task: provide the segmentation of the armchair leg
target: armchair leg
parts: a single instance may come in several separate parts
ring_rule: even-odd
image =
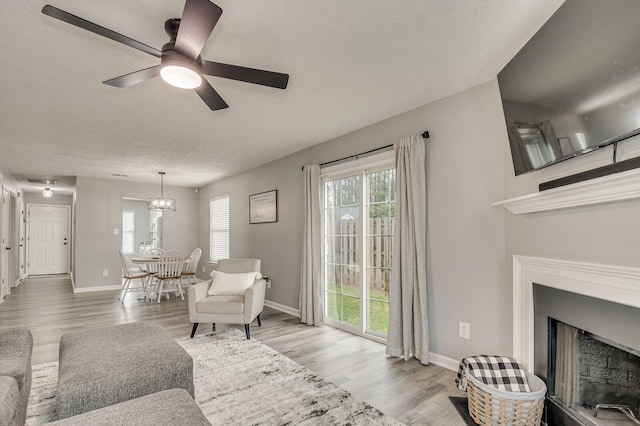
[[[250,338],[250,325],[248,324],[246,324],[244,325],[247,338],[248,341]]]
[[[259,313],[257,316],[257,318],[258,326],[261,327],[261,318]]]
[[[195,334],[199,323],[194,323],[193,326],[191,334],[191,336],[189,337],[193,338]]]

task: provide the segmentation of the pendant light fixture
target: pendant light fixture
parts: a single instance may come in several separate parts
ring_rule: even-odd
[[[158,172],[161,177],[161,194],[159,198],[153,198],[149,201],[147,206],[149,210],[153,210],[166,211],[171,212],[176,211],[176,199],[164,198],[163,187],[163,181],[165,172]]]

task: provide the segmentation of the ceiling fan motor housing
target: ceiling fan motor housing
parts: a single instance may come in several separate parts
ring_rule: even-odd
[[[200,74],[202,73],[202,67],[200,61],[200,56],[194,61],[175,50],[175,43],[181,20],[178,18],[167,19],[164,26],[166,32],[170,37],[170,41],[162,46],[162,52],[161,63],[162,67],[173,65],[188,68]]]

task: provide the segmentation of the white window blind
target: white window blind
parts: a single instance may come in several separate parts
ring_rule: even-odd
[[[210,200],[210,261],[217,262],[221,259],[225,259],[229,257],[229,196],[224,196]]]
[[[122,238],[122,252],[126,254],[133,254],[135,250],[134,238],[135,222],[135,215],[134,211],[123,211]]]

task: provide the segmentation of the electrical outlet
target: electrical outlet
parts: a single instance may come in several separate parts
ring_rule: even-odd
[[[459,337],[465,339],[469,340],[470,338],[470,324],[465,322],[459,322]]]
[[[113,234],[115,235],[119,235],[119,228],[114,228],[113,230]]]
[[[102,273],[103,277],[108,277],[109,275],[109,270],[107,269],[103,270]]]

